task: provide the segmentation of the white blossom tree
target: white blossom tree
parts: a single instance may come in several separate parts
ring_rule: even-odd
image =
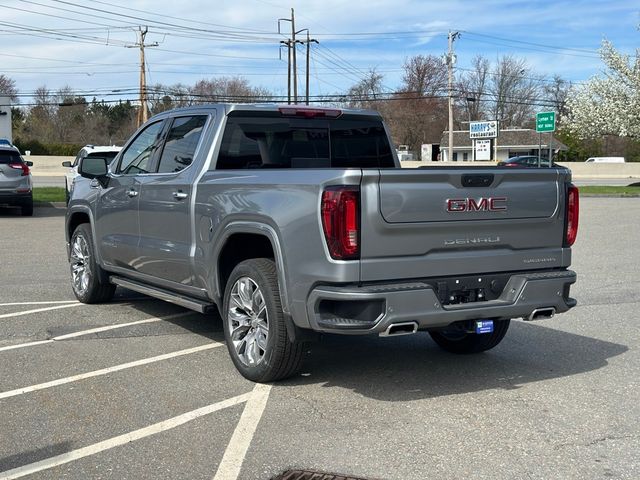
[[[632,56],[618,52],[610,42],[605,40],[599,53],[606,67],[604,75],[591,78],[586,84],[573,87],[568,95],[567,104],[568,113],[563,119],[564,124],[570,132],[580,138],[593,138],[605,135],[611,135],[640,138],[640,49],[636,49],[636,54]]]

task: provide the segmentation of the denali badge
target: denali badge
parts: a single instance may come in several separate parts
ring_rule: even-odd
[[[506,211],[507,209],[506,203],[508,199],[505,197],[492,197],[488,198],[482,198],[476,199],[472,198],[454,199],[446,199],[446,210],[449,212],[464,212],[487,211]]]
[[[489,236],[485,237],[466,238],[450,239],[444,239],[444,246],[462,245],[466,245],[470,246],[477,245],[499,243],[500,241],[500,236]]]

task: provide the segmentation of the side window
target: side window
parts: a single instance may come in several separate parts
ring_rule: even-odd
[[[167,134],[163,150],[159,162],[158,173],[168,173],[181,171],[192,163],[194,154],[207,119],[207,115],[198,115],[200,116],[179,117],[175,118],[172,125]]]
[[[123,153],[116,173],[123,174],[133,174],[148,173],[152,163],[154,153],[160,145],[160,135],[162,131],[163,121],[158,121],[146,127],[127,148]]]

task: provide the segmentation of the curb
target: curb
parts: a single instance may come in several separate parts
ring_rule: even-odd
[[[34,207],[39,208],[49,208],[66,209],[66,203],[64,202],[34,202]]]

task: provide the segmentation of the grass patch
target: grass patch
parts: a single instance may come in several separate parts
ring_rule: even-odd
[[[597,195],[605,195],[628,196],[640,196],[640,186],[578,186],[580,194]]]
[[[65,188],[61,187],[35,187],[33,190],[33,197],[34,203],[61,202],[65,202]]]

